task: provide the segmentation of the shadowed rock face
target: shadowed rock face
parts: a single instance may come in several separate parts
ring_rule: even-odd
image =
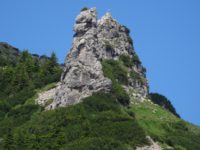
[[[122,55],[129,55],[131,58],[135,52],[131,42],[130,41],[129,32],[126,27],[121,25],[113,19],[109,13],[105,15],[99,20],[97,20],[96,9],[92,8],[87,10],[83,11],[77,16],[76,21],[74,27],[74,35],[73,44],[71,49],[65,60],[64,70],[61,77],[61,81],[55,90],[55,94],[52,98],[54,99],[52,104],[50,104],[46,109],[53,109],[57,107],[75,104],[80,102],[82,98],[92,95],[92,93],[96,92],[101,91],[107,92],[111,90],[112,84],[111,80],[103,76],[101,61],[103,59],[112,59],[117,60]],[[148,86],[146,78],[141,66],[142,65],[138,64],[128,70],[134,70],[140,74],[144,80],[142,84],[135,81],[130,81],[129,86],[123,87],[128,91],[133,88],[135,92],[135,96],[141,99],[146,97],[148,90]]]

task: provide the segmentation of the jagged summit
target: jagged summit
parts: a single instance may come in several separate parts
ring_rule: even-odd
[[[109,78],[105,77],[102,69],[102,65],[101,61],[105,59],[112,60],[118,60],[122,56],[127,56],[135,60],[136,56],[133,46],[132,40],[129,35],[129,30],[124,26],[120,25],[117,21],[113,19],[110,13],[106,13],[101,19],[97,20],[96,8],[92,8],[90,9],[86,9],[79,14],[76,18],[74,28],[74,33],[75,31],[72,47],[70,51],[65,60],[65,64],[60,83],[57,88],[51,91],[50,94],[41,93],[38,99],[40,104],[45,103],[46,99],[53,99],[53,102],[46,109],[53,109],[57,107],[69,105],[78,103],[85,97],[92,95],[92,93],[102,91],[107,92],[111,91],[112,86],[112,82]],[[141,100],[145,98],[148,93],[148,85],[147,81],[145,77],[145,73],[140,61],[136,61],[132,66],[128,68],[128,77],[133,72],[142,79],[142,82],[129,78],[128,85],[124,86],[125,90],[130,93],[130,95],[135,97]],[[43,95],[52,95],[46,97]]]
[[[108,12],[103,16],[102,17],[99,21],[99,22],[103,22],[107,21],[114,20],[110,12]]]

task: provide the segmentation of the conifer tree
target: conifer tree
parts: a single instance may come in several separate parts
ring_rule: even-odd
[[[14,144],[14,140],[11,128],[8,128],[7,131],[7,133],[4,139],[4,140],[3,144],[4,142],[3,148],[4,146],[4,150],[14,150],[15,148]]]

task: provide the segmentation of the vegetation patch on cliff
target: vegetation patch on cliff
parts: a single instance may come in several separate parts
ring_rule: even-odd
[[[123,105],[127,106],[130,103],[128,94],[126,92],[122,86],[123,85],[127,85],[128,83],[127,71],[123,65],[120,61],[110,60],[103,60],[102,63],[104,75],[110,79],[111,79],[112,83],[112,92],[116,97],[119,102]]]

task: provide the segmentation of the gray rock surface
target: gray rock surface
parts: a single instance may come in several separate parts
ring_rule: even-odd
[[[41,106],[45,107],[49,105],[47,104],[52,101],[54,99],[57,89],[58,88],[53,88],[51,89],[50,89],[44,92],[38,93],[36,101],[36,103],[40,105]],[[59,82],[57,85],[59,86]]]
[[[74,27],[75,34],[72,48],[66,58],[65,63],[64,71],[61,78],[61,85],[57,87],[57,91],[53,103],[47,108],[51,109],[56,107],[69,105],[79,103],[82,98],[92,95],[93,92],[104,91],[110,91],[112,83],[110,79],[104,77],[101,64],[99,55],[98,53],[99,49],[97,35],[97,23],[96,10],[97,9],[93,8],[86,11],[82,11],[76,19],[76,23]]]
[[[117,60],[122,55],[127,55],[133,57],[135,53],[132,43],[131,43],[128,29],[124,26],[120,25],[117,21],[113,19],[111,15],[107,13],[99,20],[97,20],[96,9],[94,8],[83,11],[77,16],[74,27],[74,35],[73,44],[71,49],[65,60],[64,70],[61,77],[61,83],[56,89],[53,93],[53,102],[46,109],[53,109],[57,107],[70,105],[75,104],[80,102],[82,98],[92,95],[93,92],[103,91],[107,92],[111,90],[112,84],[111,80],[105,77],[102,70],[101,59],[112,59]],[[133,70],[140,75],[144,82],[139,82],[130,78],[130,82],[129,86],[124,87],[131,95],[141,100],[145,98],[148,92],[148,84],[143,70],[141,64],[135,64],[133,68],[129,68],[130,72]],[[52,92],[48,93],[52,96]]]
[[[151,145],[147,145],[142,147],[137,147],[136,150],[163,150],[161,146],[156,142],[155,142],[151,139],[152,138],[148,136],[147,138],[150,144]]]

